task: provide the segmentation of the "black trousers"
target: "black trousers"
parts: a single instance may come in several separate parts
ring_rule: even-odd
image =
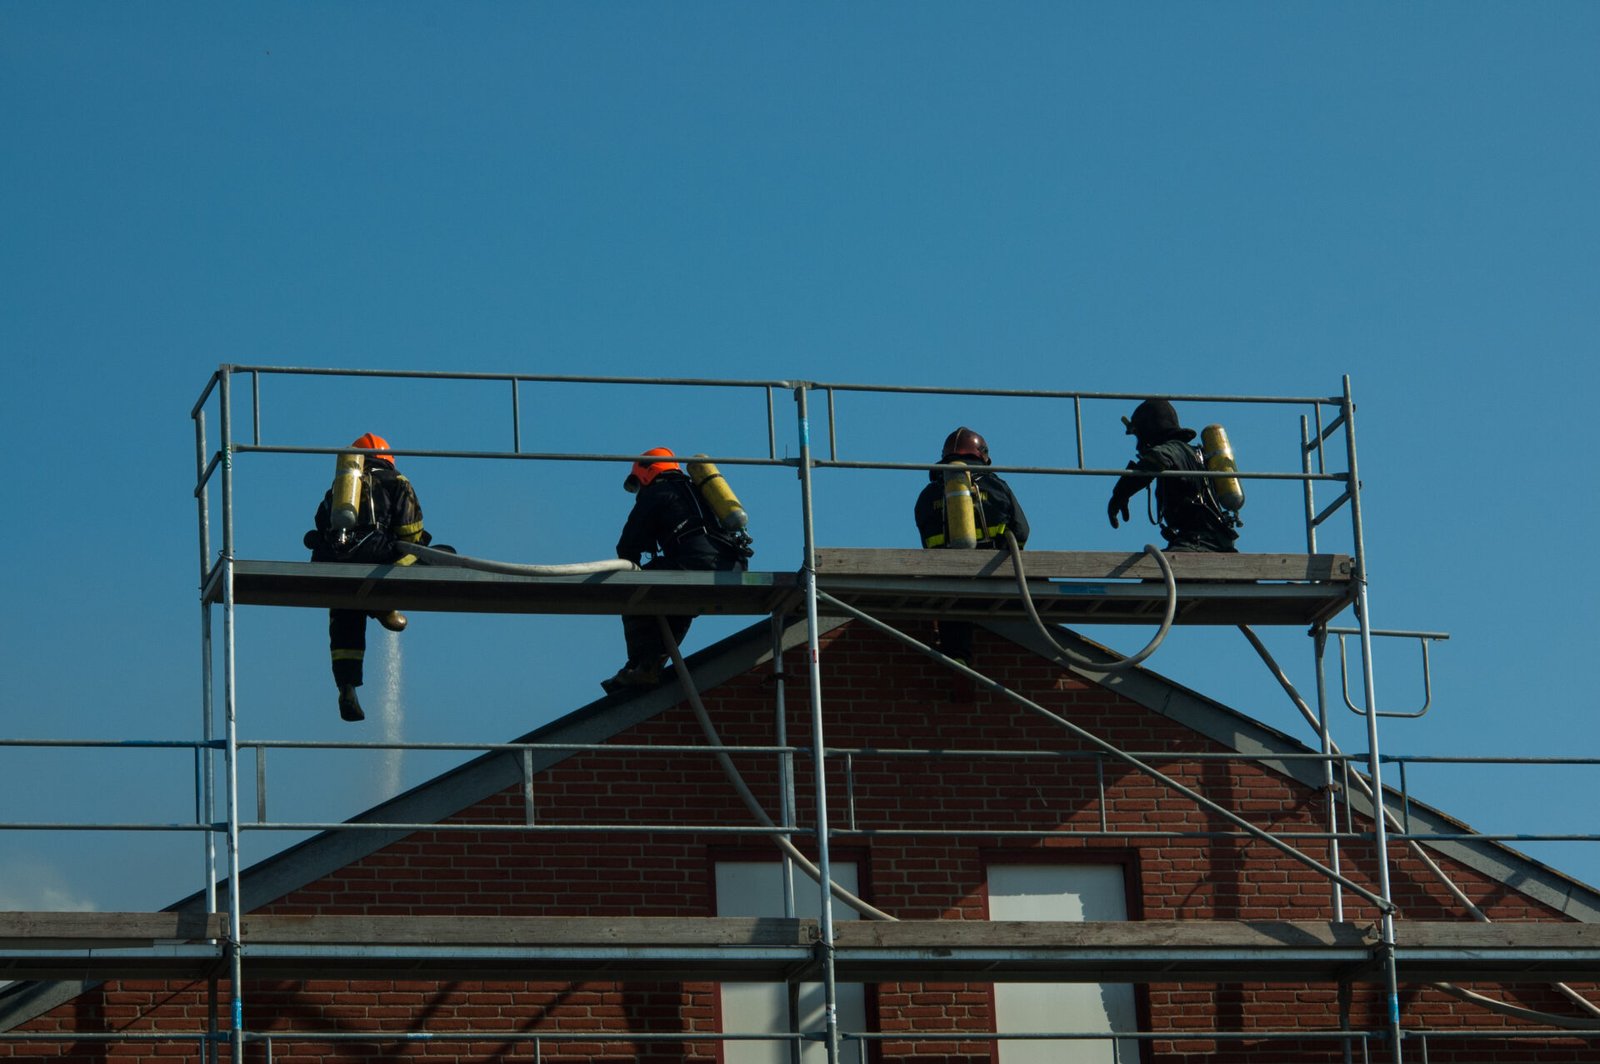
[[[668,649],[661,633],[656,615],[623,615],[621,618],[629,663],[647,665],[668,654]],[[692,554],[683,557],[673,558],[658,557],[642,567],[646,570],[734,571],[746,569],[745,559],[718,554]],[[695,615],[668,615],[666,619],[674,640],[680,646],[692,623]]]
[[[339,686],[362,686],[364,679],[364,655],[366,647],[366,627],[368,618],[379,615],[365,611],[345,609],[330,609],[328,626],[331,665],[334,682]],[[395,560],[394,540],[385,534],[373,534],[347,552],[337,552],[325,546],[313,548],[312,560],[320,562],[351,563],[386,563]]]

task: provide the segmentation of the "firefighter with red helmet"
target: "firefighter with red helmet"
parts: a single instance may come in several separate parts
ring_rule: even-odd
[[[341,455],[335,485],[326,494],[315,515],[315,528],[303,537],[312,554],[311,561],[410,564],[414,559],[395,550],[398,542],[427,545],[432,537],[423,528],[423,514],[410,481],[397,471],[390,445],[384,438],[369,431],[350,443],[350,448],[388,453]],[[404,631],[408,619],[398,611],[372,612],[337,608],[329,610],[329,642],[333,677],[338,690],[340,718],[353,722],[365,719],[356,691],[362,684],[367,618],[371,616],[390,631]]]
[[[962,515],[956,525],[965,520],[967,501],[970,497],[970,528],[963,529],[952,524],[955,513],[947,507],[947,473],[940,470],[929,470],[929,481],[915,501],[914,516],[924,548],[976,547],[982,549],[1006,550],[1005,533],[1010,531],[1021,548],[1030,536],[1027,518],[1009,485],[997,474],[982,468],[991,465],[989,448],[983,436],[963,425],[950,433],[944,443],[939,462],[943,465],[960,463],[972,468],[967,473],[971,486],[962,478]],[[939,621],[939,649],[948,656],[970,665],[972,658],[973,628],[966,622]]]
[[[747,535],[727,533],[689,475],[684,473],[670,448],[657,447],[645,452],[633,465],[622,486],[636,497],[615,548],[618,557],[640,565],[644,555],[652,555],[643,570],[744,570],[752,553]],[[617,673],[601,683],[607,692],[657,684],[668,653],[655,615],[622,615],[628,659]],[[675,641],[680,645],[693,619],[692,614],[666,617]]]

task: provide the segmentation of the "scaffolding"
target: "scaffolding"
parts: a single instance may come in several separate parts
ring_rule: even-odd
[[[1379,718],[1425,714],[1432,699],[1427,646],[1445,633],[1372,627],[1351,381],[1335,396],[1168,395],[1174,403],[1299,409],[1298,470],[1184,473],[1301,485],[1306,554],[1190,555],[1030,551],[1026,575],[1016,554],[820,547],[815,540],[815,478],[840,470],[926,472],[948,465],[841,457],[836,397],[851,395],[1041,400],[1070,415],[1077,460],[1068,465],[992,465],[997,473],[1113,478],[1126,471],[1086,463],[1084,404],[1145,400],[1149,393],[995,390],[782,381],[368,371],[223,364],[194,403],[202,672],[202,737],[192,742],[139,742],[195,751],[196,821],[162,828],[202,835],[203,914],[15,914],[0,932],[0,978],[55,979],[192,975],[215,979],[225,969],[233,998],[204,1035],[171,1034],[213,1060],[224,1044],[239,1061],[246,1047],[292,1037],[244,1028],[242,1001],[246,963],[253,977],[502,974],[507,978],[612,978],[643,972],[683,979],[818,979],[825,989],[825,1030],[790,1035],[823,1042],[834,1064],[844,1041],[889,1037],[838,1027],[836,984],[903,979],[1152,981],[1177,975],[1198,980],[1379,980],[1389,1005],[1385,1029],[1330,1031],[1323,1037],[1401,1062],[1405,1046],[1463,1035],[1403,1028],[1398,997],[1402,979],[1590,979],[1600,967],[1600,936],[1591,925],[1396,925],[1389,870],[1391,844],[1466,837],[1413,829],[1402,759],[1399,814],[1390,811]],[[849,618],[904,643],[1007,699],[1027,699],[904,633],[904,621],[933,615],[977,620],[1080,624],[1240,625],[1301,711],[1318,727],[1327,830],[1293,835],[1327,842],[1327,865],[1156,769],[1152,753],[1117,749],[1058,717],[1100,759],[1123,763],[1198,803],[1229,825],[1216,836],[1257,840],[1314,869],[1329,883],[1329,921],[1296,925],[1288,937],[1247,923],[1158,928],[1034,926],[1025,942],[989,929],[931,921],[878,924],[835,923],[831,891],[820,889],[818,918],[756,921],[709,917],[673,927],[649,918],[325,918],[313,934],[303,921],[249,914],[242,882],[243,828],[332,832],[446,830],[440,823],[380,821],[274,824],[263,813],[251,824],[240,809],[241,757],[252,752],[259,773],[269,747],[374,747],[507,753],[521,759],[531,780],[533,758],[583,745],[276,743],[239,737],[235,609],[253,605],[561,614],[735,614],[772,617],[775,662],[782,664],[782,618],[802,617],[809,670],[809,743],[724,749],[773,756],[781,767],[808,753],[813,759],[815,823],[797,825],[790,802],[781,825],[684,825],[678,831],[812,838],[823,883],[829,882],[832,841],[863,829],[830,825],[827,758],[950,753],[832,749],[823,731],[822,618]],[[235,542],[236,457],[340,454],[352,449],[324,441],[270,442],[263,430],[263,380],[312,377],[404,382],[409,387],[464,381],[507,389],[509,449],[405,449],[411,458],[629,464],[636,454],[525,449],[523,405],[528,390],[573,387],[724,390],[764,405],[767,453],[707,455],[718,466],[780,469],[798,477],[802,553],[796,570],[741,573],[619,572],[582,576],[497,574],[468,568],[287,562],[238,557]],[[1423,709],[1380,710],[1372,664],[1374,639],[1413,638],[1423,646]],[[1304,625],[1312,634],[1317,683],[1315,711],[1295,690],[1248,625]],[[1324,663],[1330,635],[1338,642],[1345,706],[1365,718],[1367,750],[1356,758],[1331,743]],[[540,1043],[622,1041],[602,1033],[475,1032],[462,1038]],[[1341,872],[1341,842],[1371,843],[1373,891]],[[1318,553],[1319,530],[1337,515],[1348,518],[1350,554]],[[1371,929],[1344,922],[1347,892],[1376,907],[1381,919]],[[1316,1038],[1306,1031],[1202,1032],[1216,1041]],[[794,455],[780,447],[779,395],[792,397]],[[10,825],[8,829],[147,829],[137,824]],[[1359,696],[1352,695],[1345,639],[1359,642]],[[1522,1028],[1503,1037],[1594,1037],[1596,1033]],[[1077,666],[1089,678],[1108,676],[1118,665],[1112,657]],[[90,741],[14,740],[6,746],[118,746]],[[1173,1032],[1117,1032],[1114,1040],[1172,1038]],[[663,832],[669,825],[600,825],[601,830]],[[239,431],[240,382],[248,393],[249,431]],[[45,1041],[62,1037],[6,1032],[0,1040]],[[627,1042],[713,1037],[631,1034]],[[212,491],[219,497],[220,542],[213,542]],[[215,407],[221,443],[210,443],[207,411]],[[1354,811],[1371,818],[1372,832],[1352,831]],[[505,830],[560,831],[530,819]],[[1105,1033],[1055,1032],[1047,1037],[1107,1039]],[[1355,627],[1331,625],[1351,608]]]

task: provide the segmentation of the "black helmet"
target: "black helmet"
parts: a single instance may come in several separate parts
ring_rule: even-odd
[[[1181,427],[1175,408],[1167,399],[1148,399],[1138,404],[1131,417],[1124,417],[1125,433],[1135,435],[1141,444],[1155,444],[1178,438],[1186,442],[1194,439],[1196,434],[1193,430]]]
[[[974,430],[961,425],[949,435],[944,442],[940,463],[948,463],[954,458],[968,458],[986,465],[990,463],[990,455],[988,446],[984,438]]]

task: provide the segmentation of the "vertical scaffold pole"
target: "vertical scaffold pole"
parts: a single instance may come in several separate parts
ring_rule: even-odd
[[[198,777],[196,781],[196,821],[207,828],[202,832],[203,892],[205,910],[208,914],[216,912],[216,851],[214,825],[214,800],[215,770],[213,749],[214,719],[213,629],[211,607],[202,591],[200,606],[202,674],[202,747],[198,753]],[[204,406],[195,411],[196,465],[196,491],[199,544],[199,582],[203,590],[209,577],[210,546],[209,486],[205,481],[208,461]],[[214,977],[208,980],[209,1039],[202,1045],[201,1057],[203,1064],[217,1060],[216,981]]]
[[[785,677],[783,658],[783,614],[774,612],[770,620],[772,642],[775,731],[775,742],[781,747],[788,747]],[[794,760],[786,749],[779,757],[779,774],[781,797],[781,826],[791,830],[795,824]],[[794,862],[787,848],[782,854],[780,870],[783,916],[791,920],[797,916],[797,901],[794,876]],[[799,983],[791,978],[786,981],[786,997],[791,1033],[798,1033],[800,1015],[799,1002]],[[788,1044],[789,1064],[800,1064],[804,1046],[800,1040],[791,1040]]]
[[[223,680],[224,684],[226,803],[228,844],[228,928],[230,957],[232,1061],[237,1064],[243,1061],[241,962],[242,918],[240,891],[239,819],[238,808],[238,752],[236,718],[234,595],[234,563],[235,559],[232,504],[232,459],[231,376],[228,367],[221,369],[220,392],[222,498],[223,634]]]
[[[1329,832],[1329,867],[1337,874],[1341,874],[1341,864],[1338,811],[1338,791],[1335,786],[1335,775],[1326,692],[1325,659],[1327,634],[1325,621],[1316,626],[1313,634],[1315,672],[1317,689],[1318,727],[1323,770],[1323,789],[1327,803],[1327,828]],[[1330,882],[1333,920],[1344,921],[1343,890],[1337,881]]]
[[[1327,628],[1325,620],[1315,625],[1311,634],[1314,641],[1314,664],[1317,684],[1318,730],[1323,761],[1323,793],[1328,804],[1329,866],[1337,874],[1340,870],[1340,842],[1338,838],[1338,807],[1326,697],[1325,662]],[[1313,445],[1309,435],[1307,417],[1300,417],[1301,457],[1306,527],[1307,553],[1317,554],[1315,497],[1311,453]],[[1343,894],[1338,882],[1330,882],[1333,919],[1343,921]],[[1349,1054],[1349,1042],[1345,1041],[1345,1053]],[[1320,439],[1315,446],[1320,450]]]
[[[202,707],[202,737],[205,744],[201,754],[202,769],[198,783],[197,821],[210,826],[214,812],[214,764],[211,744],[214,732],[213,630],[211,608],[202,595],[201,603]],[[210,523],[208,486],[202,483],[207,468],[207,440],[203,408],[195,414],[197,502],[200,562],[200,584],[203,588],[210,573]],[[207,913],[216,912],[215,874],[216,868],[215,834],[209,829],[203,832],[204,873],[203,890]]]
[[[832,904],[828,809],[826,787],[820,668],[812,486],[807,393],[808,385],[802,381],[795,386],[798,419],[799,455],[803,528],[803,577],[807,623],[811,724],[815,780],[816,830],[820,885],[819,913],[820,947],[823,952],[824,1020],[828,1064],[838,1064],[840,1055],[835,967],[835,939]]]
[[[772,638],[775,733],[775,741],[781,747],[788,747],[785,675],[783,659],[783,616],[775,612],[770,621]],[[788,830],[795,826],[794,759],[792,754],[785,750],[779,757],[780,802],[781,808],[780,825]],[[784,917],[791,918],[796,917],[793,868],[793,859],[786,849],[782,856],[781,870]]]
[[[1357,589],[1356,607],[1362,651],[1368,746],[1368,769],[1373,791],[1374,835],[1380,896],[1388,906],[1380,917],[1380,946],[1384,955],[1387,996],[1387,1020],[1394,1064],[1403,1062],[1395,950],[1396,943],[1391,890],[1386,817],[1379,748],[1378,723],[1372,655],[1372,630],[1368,597],[1368,573],[1360,495],[1360,481],[1354,426],[1354,405],[1349,376],[1343,376],[1343,415],[1349,467],[1348,495],[1350,499],[1355,570]]]

